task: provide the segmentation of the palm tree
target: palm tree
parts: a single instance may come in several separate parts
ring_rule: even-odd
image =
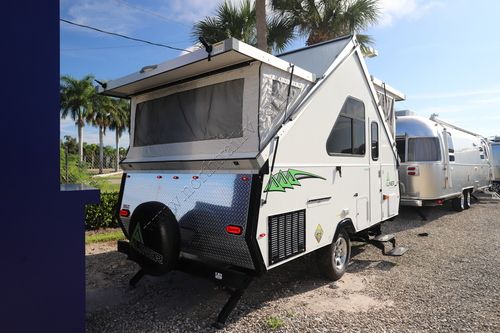
[[[256,47],[257,43],[256,11],[255,4],[248,0],[242,0],[238,6],[226,1],[220,3],[216,10],[215,16],[207,17],[194,25],[192,35],[197,42],[201,36],[209,43],[215,43],[231,37],[233,37]],[[286,17],[271,15],[267,20],[267,51],[274,51],[279,52],[285,49],[288,44],[294,39],[294,30],[293,21]]]
[[[101,95],[95,94],[93,98],[92,105],[92,111],[87,113],[86,121],[94,126],[98,127],[99,131],[99,174],[103,174],[103,164],[104,160],[103,145],[103,138],[105,134],[106,130],[109,126],[111,122],[111,115],[113,111],[113,102],[110,97]]]
[[[378,0],[272,0],[272,7],[283,16],[292,20],[300,35],[307,37],[306,45],[311,45],[328,40],[347,35],[356,33],[364,54],[368,53],[370,44],[374,42],[371,36],[359,33],[378,21],[379,13]]]
[[[111,116],[111,121],[108,128],[115,131],[115,145],[116,152],[115,171],[118,171],[118,168],[120,159],[119,144],[119,140],[125,130],[129,129],[130,115],[130,108],[129,101],[122,99],[113,100],[113,110]]]
[[[60,89],[61,117],[65,119],[69,114],[72,120],[74,120],[78,130],[79,160],[81,164],[83,160],[83,127],[85,124],[85,119],[87,114],[92,111],[92,99],[95,94],[95,90],[92,83],[93,79],[93,75],[87,75],[81,80],[76,79],[68,75],[61,76]]]

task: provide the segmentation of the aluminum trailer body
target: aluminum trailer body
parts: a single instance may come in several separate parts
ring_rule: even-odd
[[[491,179],[491,171],[489,157],[489,148],[485,139],[481,136],[439,120],[433,116],[429,119],[415,115],[405,116],[397,113],[396,128],[397,128],[396,141],[401,163],[399,170],[399,174],[401,197],[401,205],[417,206],[434,205],[441,205],[447,200],[452,200],[453,207],[458,210],[470,207],[470,194],[477,190],[488,187]]]
[[[234,39],[229,39],[162,64],[146,67],[138,73],[106,83],[98,92],[106,95],[131,98],[130,148],[121,166],[124,170],[119,201],[119,222],[130,243],[120,243],[121,249],[140,265],[146,274],[161,274],[173,269],[190,269],[194,263],[206,264],[208,275],[220,281],[242,274],[249,276],[258,275],[318,249],[323,271],[332,279],[339,279],[347,267],[350,254],[350,237],[366,233],[398,214],[399,192],[395,142],[382,110],[355,36],[350,36],[284,54],[276,57]],[[229,310],[221,312],[218,322],[224,322]]]
[[[490,157],[492,169],[492,189],[496,191],[496,192],[500,194],[500,136],[494,136],[489,139],[489,144],[491,155]]]

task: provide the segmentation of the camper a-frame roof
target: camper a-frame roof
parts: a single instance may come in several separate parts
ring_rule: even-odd
[[[131,98],[130,148],[122,165],[127,168],[164,168],[179,167],[179,163],[208,160],[229,159],[241,161],[251,169],[260,168],[266,159],[261,156],[266,147],[279,130],[301,107],[309,99],[314,97],[314,92],[344,60],[355,52],[360,52],[355,37],[349,36],[276,56],[264,52],[233,38],[214,44],[211,52],[201,49],[157,65],[147,66],[137,72],[116,80],[109,81],[99,88],[99,93],[111,96]],[[363,70],[375,102],[377,96],[363,61]]]

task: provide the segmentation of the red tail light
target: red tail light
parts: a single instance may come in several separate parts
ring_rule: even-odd
[[[119,211],[119,215],[122,217],[129,217],[130,215],[130,211],[127,209],[122,209]]]
[[[247,176],[242,176],[241,179],[243,181],[248,181],[250,178]]]
[[[439,205],[443,205],[444,204],[444,200],[442,199],[438,199],[437,201],[436,199],[436,204]]]
[[[229,225],[225,227],[226,232],[230,233],[228,234],[241,235],[242,233],[242,227],[234,225]]]
[[[418,176],[419,174],[419,170],[417,166],[411,166],[407,167],[407,174],[413,176]]]

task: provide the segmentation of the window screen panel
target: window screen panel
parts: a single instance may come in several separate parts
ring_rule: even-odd
[[[136,111],[134,135],[134,146],[146,146],[150,145],[207,140],[236,138],[243,136],[242,119],[244,79],[237,79],[173,94],[140,103],[136,106]]]
[[[439,143],[438,138],[408,138],[408,161],[436,161],[440,160],[440,154]]]

